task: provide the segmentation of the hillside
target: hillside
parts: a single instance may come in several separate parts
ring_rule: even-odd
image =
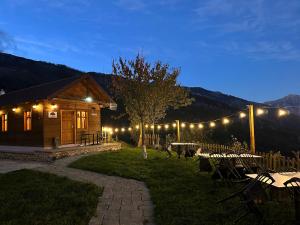
[[[31,60],[7,54],[0,53],[0,89],[4,89],[7,92],[22,88],[67,77],[79,75],[84,73],[66,66]],[[163,120],[169,122],[179,118],[182,121],[197,122],[210,120],[230,114],[246,108],[251,102],[243,99],[217,92],[210,91],[199,87],[186,87],[195,101],[190,106],[176,110],[172,110],[168,112],[167,117]],[[300,147],[300,117],[295,115],[290,116],[279,120],[271,111],[267,117],[256,119],[256,138],[258,150],[280,150],[283,152],[288,152],[292,150],[298,150]],[[247,120],[243,121],[238,120],[234,123],[226,128],[211,130],[209,129],[198,135],[205,136],[206,141],[227,144],[230,140],[230,135],[233,134],[241,140],[248,141],[248,125]],[[103,110],[103,124],[121,126],[126,126],[129,124],[126,116],[120,117],[124,112],[124,108],[121,102],[118,102],[118,111]],[[88,73],[93,76],[101,86],[113,95],[111,84],[112,76],[94,72]],[[257,105],[259,103],[252,103]]]
[[[300,95],[291,95],[293,94],[289,95],[277,100],[265,102],[265,104],[269,105],[273,107],[282,107],[291,106],[293,107],[289,107],[290,112],[291,112],[300,116]],[[294,107],[296,108],[293,108]]]

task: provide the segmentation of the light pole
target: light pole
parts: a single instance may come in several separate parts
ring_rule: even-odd
[[[180,142],[181,139],[180,134],[180,124],[179,120],[175,120],[177,129],[177,142]]]
[[[254,118],[254,106],[252,105],[248,105],[249,113],[249,120],[250,136],[250,149],[252,154],[255,154],[255,135]]]

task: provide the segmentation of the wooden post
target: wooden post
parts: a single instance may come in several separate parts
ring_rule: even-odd
[[[252,154],[255,154],[255,133],[254,128],[255,130],[254,123],[254,106],[252,105],[248,105],[249,111],[249,119],[250,135],[250,149]]]
[[[179,120],[174,120],[176,121],[177,133],[177,142],[180,142],[181,139],[180,134],[180,124]]]

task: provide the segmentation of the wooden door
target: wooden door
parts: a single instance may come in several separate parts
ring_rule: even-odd
[[[62,111],[61,114],[61,144],[63,145],[70,144],[74,144],[75,142],[75,112],[73,111]]]

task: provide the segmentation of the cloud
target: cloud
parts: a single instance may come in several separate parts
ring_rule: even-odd
[[[15,44],[14,39],[8,35],[8,34],[3,31],[0,30],[0,52],[3,52],[7,50],[14,49],[16,47]]]
[[[286,41],[265,41],[267,40],[249,42],[243,41],[225,41],[217,43],[211,43],[206,41],[200,40],[202,41],[198,41],[196,45],[203,50],[213,51],[217,54],[222,54],[222,55],[226,54],[242,56],[255,60],[265,60],[288,61],[300,61],[300,50],[292,42]]]
[[[300,1],[296,0],[291,0],[287,1],[283,0],[253,0],[249,1],[245,0],[205,0],[200,3],[194,11],[196,15],[196,21],[198,21],[198,25],[201,29],[202,25],[206,29],[213,29],[218,32],[225,34],[233,32],[256,32],[258,35],[272,28],[288,28],[294,27],[299,29],[300,21],[299,17]],[[207,24],[211,24],[208,27]]]

